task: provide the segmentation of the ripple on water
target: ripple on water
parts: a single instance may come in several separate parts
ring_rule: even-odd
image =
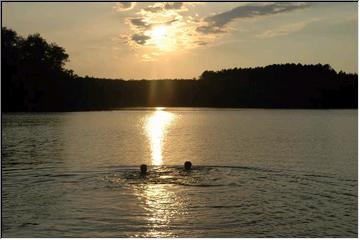
[[[93,171],[63,172],[44,169],[42,174],[32,175],[27,173],[17,180],[23,188],[23,194],[14,198],[12,191],[15,187],[6,181],[4,186],[7,190],[4,196],[4,221],[12,224],[4,224],[5,236],[25,236],[30,230],[33,236],[43,236],[41,229],[53,229],[47,235],[67,229],[67,236],[158,237],[291,237],[341,236],[354,237],[357,233],[357,205],[356,180],[340,178],[333,175],[319,175],[305,172],[247,167],[209,166],[198,166],[187,172],[180,166],[161,166],[151,167],[145,176],[139,173],[138,167],[121,167],[114,166]],[[9,170],[4,172],[4,179],[16,173]],[[8,209],[13,209],[11,217]],[[35,230],[39,230],[39,234],[33,234]],[[22,217],[25,211],[27,218]]]

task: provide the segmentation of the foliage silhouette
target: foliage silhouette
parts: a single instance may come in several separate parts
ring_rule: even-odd
[[[80,77],[64,67],[69,57],[63,48],[53,43],[48,43],[38,34],[29,35],[26,39],[18,35],[15,31],[2,27],[2,110],[6,112],[17,111],[69,111],[102,110],[126,107],[166,106],[170,107],[227,107],[260,108],[357,108],[357,74],[338,73],[328,65],[276,64],[263,67],[226,69],[219,71],[204,71],[198,79],[187,80],[183,79],[171,80],[134,80],[130,81],[94,78],[94,77]]]

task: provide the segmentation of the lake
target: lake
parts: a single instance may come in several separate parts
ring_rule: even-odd
[[[112,111],[57,113],[18,113],[2,115],[2,237],[335,237],[357,237],[358,211],[357,203],[358,173],[357,110],[280,110],[246,109],[147,108]],[[148,173],[145,177],[139,174],[139,164],[148,164]],[[184,161],[191,161],[194,168],[190,171],[183,170]]]

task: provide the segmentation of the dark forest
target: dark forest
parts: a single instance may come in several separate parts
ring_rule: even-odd
[[[290,63],[286,64],[276,64],[263,67],[226,69],[219,71],[205,71],[196,79],[156,80],[135,80],[127,81],[119,79],[103,79],[92,77],[82,77],[65,68],[65,64],[69,60],[69,56],[63,48],[54,43],[49,43],[38,34],[33,34],[23,38],[11,29],[2,28],[2,39],[1,43],[2,57],[2,112],[52,111],[72,111],[105,110],[128,107],[150,107],[154,106],[175,107],[272,108],[338,109],[351,108],[357,108],[358,94],[357,90],[358,78],[357,74],[337,72],[328,64],[307,65]]]

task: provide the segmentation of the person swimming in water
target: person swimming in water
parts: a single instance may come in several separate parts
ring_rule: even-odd
[[[186,170],[191,170],[192,164],[190,161],[186,161],[184,164],[185,171]]]
[[[147,173],[147,165],[146,164],[142,164],[140,167],[140,172],[143,176],[144,175]]]

